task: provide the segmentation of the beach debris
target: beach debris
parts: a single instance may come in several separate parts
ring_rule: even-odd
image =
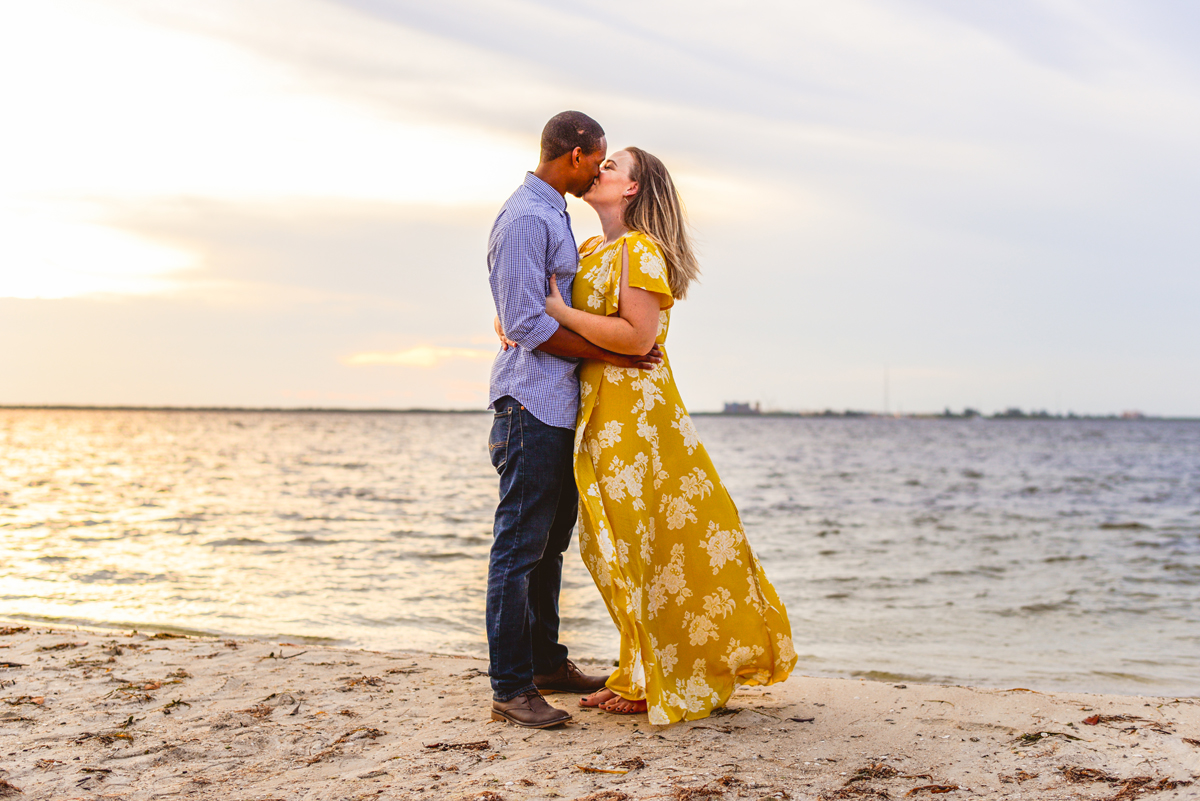
[[[906,796],[911,796],[918,793],[924,792],[928,792],[932,794],[943,794],[955,791],[961,788],[957,785],[946,785],[932,784],[913,788],[906,793]]]
[[[64,642],[55,644],[38,647],[34,650],[42,652],[52,652],[72,649],[88,645],[88,642]]]
[[[132,734],[122,731],[96,733],[86,732],[76,736],[73,743],[78,744],[94,740],[99,742],[103,745],[110,745],[119,740],[131,742],[134,739]]]
[[[392,668],[385,671],[388,675],[407,675],[428,672],[429,668],[419,667],[415,666],[400,668]]]
[[[464,801],[505,801],[504,797],[499,794],[489,790],[485,790],[478,793],[473,792],[464,797]]]
[[[1167,724],[1162,724],[1137,716],[1124,714],[1118,715],[1102,715],[1096,714],[1081,721],[1087,725],[1094,725],[1118,723],[1128,723],[1137,725],[1130,725],[1118,728],[1127,733],[1137,731],[1139,726],[1163,734],[1170,735],[1174,732],[1163,727]]]
[[[1184,737],[1182,738],[1183,742],[1193,746],[1200,747],[1200,739],[1196,739]]]
[[[618,769],[598,768],[576,764],[575,767],[585,773],[598,774],[618,774],[623,775],[629,773],[629,769]]]
[[[186,706],[190,708],[191,704],[180,699],[175,699],[162,707],[161,710],[164,715],[169,715],[175,709],[181,706]]]
[[[476,667],[472,667],[463,673],[458,675],[459,678],[465,678],[469,679],[474,678],[488,678],[490,674],[486,671]]]
[[[307,651],[302,651],[289,655],[285,656],[282,648],[277,656],[272,650],[267,656],[259,658],[259,661],[270,659],[290,659],[307,653]]]
[[[710,787],[708,782],[704,784],[696,787],[688,787],[674,786],[666,797],[674,801],[691,801],[694,799],[706,799],[723,796],[724,794],[724,788],[718,788]]]
[[[898,770],[882,763],[876,762],[860,768],[843,784],[846,786],[861,781],[887,779],[895,777],[900,774]]]
[[[390,775],[388,771],[380,769],[378,770],[374,770],[358,776],[359,779],[366,779],[377,778]]]
[[[29,631],[29,626],[7,626],[5,627],[0,627],[0,636],[8,636]]]
[[[114,661],[110,656],[110,660],[91,659],[81,656],[73,659],[66,665],[70,668],[81,668],[88,669],[100,667],[108,662]]]
[[[786,719],[791,722],[806,723],[815,723],[815,717],[809,717],[805,718],[799,717],[790,717]]]
[[[335,746],[324,750],[314,755],[306,761],[306,765],[312,765],[325,759],[341,753],[340,749]]]
[[[631,771],[641,769],[646,767],[645,761],[639,756],[635,756],[633,757],[616,763],[618,767],[621,767]]]
[[[1119,782],[1119,778],[1099,769],[1070,766],[1063,765],[1057,769],[1069,783],[1082,783],[1101,782],[1114,783]]]
[[[823,793],[819,796],[823,801],[839,801],[843,799],[870,798],[887,800],[891,798],[890,794],[884,789],[855,784],[848,786],[844,786],[835,791]]]
[[[363,676],[359,677],[341,677],[337,680],[347,683],[337,690],[341,692],[348,692],[357,687],[382,687],[385,683],[382,678],[374,676]]]
[[[1171,780],[1163,777],[1156,782],[1152,777],[1143,776],[1122,780],[1121,786],[1117,793],[1104,801],[1126,801],[1146,794],[1173,790],[1183,786],[1189,786],[1194,782],[1183,780]]]
[[[23,794],[23,791],[19,788],[5,780],[0,779],[0,798],[5,798]]]
[[[16,668],[23,667],[26,665],[23,663],[8,661],[0,661],[0,668]]]
[[[194,677],[184,669],[179,669],[169,674],[168,673],[168,678],[174,679],[181,682],[182,680]]]
[[[1125,801],[1145,794],[1177,789],[1178,787],[1189,786],[1194,782],[1185,780],[1172,780],[1164,777],[1157,780],[1149,776],[1140,776],[1123,779],[1098,769],[1069,766],[1063,765],[1058,769],[1069,783],[1097,783],[1120,784],[1118,791],[1104,801]]]
[[[1078,741],[1083,738],[1061,732],[1043,731],[1036,731],[1018,736],[1013,742],[1023,745],[1031,745],[1049,737],[1056,736]]]
[[[43,771],[48,770],[57,764],[65,764],[63,761],[55,759],[50,759],[40,759],[36,760],[35,765],[36,768]]]
[[[257,719],[262,719],[267,717],[274,711],[275,707],[264,703],[260,703],[250,708],[237,710],[240,713],[247,714]]]
[[[337,714],[348,717],[357,717],[357,713],[350,709],[343,709],[339,710]]]
[[[7,722],[11,723],[22,722],[33,722],[33,719],[11,711],[0,714],[0,722]]]
[[[1023,770],[1019,770],[1013,775],[1006,775],[1002,774],[998,776],[999,782],[1008,784],[1015,783],[1020,784],[1028,780],[1038,778],[1040,774],[1036,773],[1029,773]]]
[[[26,695],[15,698],[3,699],[5,703],[14,706],[26,704],[37,705],[44,705],[45,697],[41,696],[34,697]]]
[[[375,728],[365,727],[359,727],[353,729],[334,741],[335,745],[358,739],[376,739],[387,734],[387,732]]]
[[[628,801],[632,798],[628,794],[617,790],[602,790],[591,794],[574,799],[574,801]]]
[[[491,746],[488,740],[469,742],[459,743],[444,743],[440,742],[424,745],[424,749],[436,751],[449,751],[453,750],[462,751],[477,751],[488,750]]]
[[[259,702],[259,706],[267,705],[273,708],[277,708],[285,706],[295,706],[292,715],[302,702],[290,693],[277,693],[273,692]]]
[[[1084,719],[1082,722],[1087,725],[1096,725],[1117,722],[1152,722],[1142,717],[1124,714],[1116,715],[1103,715],[1097,714]]]
[[[191,639],[185,635],[168,632],[159,632],[148,637],[147,640],[189,639]]]

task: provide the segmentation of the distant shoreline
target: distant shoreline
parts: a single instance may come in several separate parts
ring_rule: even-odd
[[[1085,421],[1144,422],[1200,422],[1200,416],[1190,417],[1142,416],[1130,419],[1117,414],[1101,415],[1031,415],[1015,416],[1004,414],[965,416],[932,412],[926,413],[887,414],[877,412],[841,411],[778,411],[739,413],[716,411],[693,411],[688,414],[693,417],[713,417],[743,419],[771,418],[839,419],[961,420],[979,420],[1053,422]],[[61,404],[0,404],[0,411],[117,411],[140,412],[270,413],[275,414],[298,413],[345,414],[419,414],[480,415],[492,413],[488,409],[386,408],[296,407],[184,406],[84,405]]]

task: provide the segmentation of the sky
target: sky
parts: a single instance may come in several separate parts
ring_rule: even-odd
[[[536,162],[540,127],[558,110],[579,109],[601,121],[612,149],[637,144],[664,159],[684,197],[701,256],[702,280],[674,310],[668,349],[685,402],[697,412],[744,400],[778,410],[883,409],[894,411],[1045,409],[1053,412],[1200,415],[1200,8],[1187,0],[1011,0],[1002,4],[922,0],[781,0],[777,2],[472,0],[40,0],[0,8],[0,404],[52,404],[483,409],[495,344],[484,251],[495,212]],[[579,241],[600,231],[589,207],[572,197],[569,206]]]

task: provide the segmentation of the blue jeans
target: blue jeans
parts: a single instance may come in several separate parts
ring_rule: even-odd
[[[573,474],[573,430],[543,424],[513,398],[505,396],[494,403],[495,415],[489,439],[490,458],[500,477],[499,494],[489,566],[486,611],[492,689],[495,700],[506,701],[534,687],[532,675],[554,673],[567,658],[567,648],[558,642],[559,616],[558,604],[563,560],[578,513],[578,497]]]

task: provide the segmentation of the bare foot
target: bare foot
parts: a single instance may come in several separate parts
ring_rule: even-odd
[[[634,714],[645,713],[647,710],[647,704],[644,699],[632,700],[626,699],[615,695],[612,699],[600,705],[600,709],[615,714]]]
[[[618,697],[618,696],[606,687],[592,694],[580,699],[579,704],[582,707],[597,707]]]

